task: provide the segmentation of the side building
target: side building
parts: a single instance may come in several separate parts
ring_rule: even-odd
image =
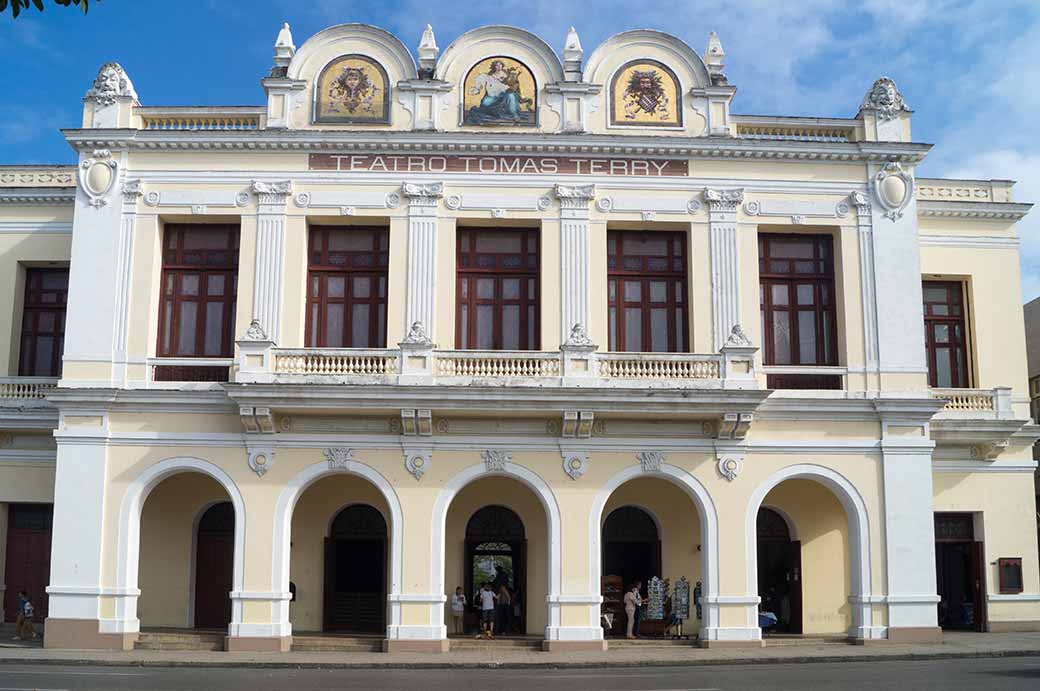
[[[761,645],[761,612],[776,616],[775,631],[865,640],[936,641],[943,629],[1040,630],[1032,445],[1040,435],[1030,417],[1016,224],[1028,211],[1007,181],[924,179],[914,173],[932,147],[912,140],[911,111],[891,79],[877,79],[851,119],[738,115],[719,40],[712,33],[703,57],[674,36],[651,30],[620,32],[586,55],[572,29],[560,56],[535,35],[509,26],[474,28],[441,51],[428,27],[414,57],[396,37],[374,26],[346,24],[320,31],[297,49],[287,25],[278,35],[264,105],[222,108],[143,106],[124,68],[106,63],[85,96],[82,123],[62,132],[78,158],[74,166],[0,166],[0,286],[13,298],[0,307],[0,484],[0,561],[9,618],[17,589],[29,589],[45,614],[48,647],[130,649],[162,629],[220,630],[230,651],[279,651],[318,631],[372,635],[387,650],[440,652],[450,648],[448,595],[460,587],[470,600],[484,581],[508,586],[517,602],[505,626],[554,650],[602,650],[624,629],[622,590],[643,581],[650,634],[674,612],[705,646]]]

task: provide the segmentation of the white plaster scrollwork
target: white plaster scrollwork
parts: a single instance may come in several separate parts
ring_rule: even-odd
[[[207,211],[207,205],[193,205],[190,207],[193,215],[204,215]]]
[[[330,470],[345,469],[349,469],[351,463],[355,461],[352,449],[341,447],[332,447],[323,450],[323,454],[328,462]]]
[[[107,196],[111,191],[116,182],[119,166],[109,150],[103,149],[93,150],[91,156],[82,160],[79,167],[77,177],[80,188],[88,198],[88,203],[93,207],[99,209],[107,204]]]
[[[118,97],[129,97],[136,100],[137,95],[129,78],[123,67],[118,62],[110,62],[102,65],[91,87],[87,92],[85,98],[94,102],[100,106],[113,105]]]
[[[445,197],[445,206],[449,209],[453,210],[457,210],[461,207],[462,201],[461,196],[457,194],[453,194]]]
[[[310,193],[306,192],[300,192],[295,195],[294,200],[297,207],[303,208],[307,208],[311,203],[312,198]]]
[[[848,200],[851,205],[856,207],[857,213],[862,215],[869,213],[870,207],[869,197],[861,191],[855,190],[849,194]]]
[[[914,180],[911,174],[904,170],[898,162],[888,162],[873,178],[872,187],[874,198],[884,211],[884,216],[894,221],[902,217],[904,211],[912,199],[914,192]]]
[[[693,214],[699,211],[702,207],[701,202],[695,198],[691,198],[687,203],[686,208],[688,213]]]
[[[402,184],[402,193],[414,203],[418,200],[428,200],[433,201],[443,196],[444,186],[442,182],[426,183],[418,183],[406,182]]]
[[[268,340],[267,335],[263,329],[259,320],[257,319],[252,319],[243,337],[243,340],[250,341],[264,341]]]
[[[284,204],[286,199],[292,192],[292,182],[288,180],[284,181],[269,182],[253,180],[251,184],[251,191],[257,195],[259,203],[263,205],[275,205]]]
[[[637,458],[643,471],[648,473],[653,472],[658,472],[665,459],[664,453],[660,451],[642,451],[637,454]]]
[[[580,323],[575,323],[571,329],[568,338],[562,345],[572,347],[595,347],[594,343],[588,335],[584,326]]]
[[[350,206],[340,206],[340,214],[344,216],[352,216],[356,215],[356,207]]]
[[[505,470],[505,464],[512,462],[512,454],[509,452],[491,449],[483,450],[481,455],[485,465],[486,472],[500,472]]]
[[[802,215],[792,215],[790,220],[792,224],[797,225],[804,225],[806,222],[806,216]]]
[[[429,469],[432,461],[432,451],[428,450],[405,450],[404,455],[406,470],[415,477],[416,481],[420,481],[425,472]]]
[[[491,210],[491,217],[499,219],[506,217],[506,210],[501,208],[496,208]]]
[[[588,463],[588,453],[579,451],[562,451],[563,463],[563,470],[572,480],[576,481],[586,472]]]
[[[848,216],[850,212],[850,206],[848,200],[844,200],[837,203],[835,209],[835,215],[840,218],[844,218]]]
[[[139,178],[125,181],[122,187],[122,193],[126,202],[133,202],[143,195],[143,183]]]
[[[735,212],[744,199],[744,190],[739,188],[722,190],[710,189],[705,189],[704,196],[711,212]]]
[[[432,341],[427,333],[423,323],[415,320],[412,324],[402,343],[413,345],[432,345]]]
[[[742,329],[741,324],[735,324],[732,328],[730,333],[725,343],[725,347],[748,347],[752,346],[751,340]]]
[[[391,192],[386,195],[385,200],[385,206],[390,209],[396,208],[400,205],[401,201],[401,195],[396,192]]]
[[[745,213],[752,216],[756,216],[760,213],[761,209],[761,205],[759,201],[754,200],[750,200],[745,202],[743,207]]]
[[[149,206],[156,206],[160,203],[161,197],[159,191],[149,191],[144,196],[144,203]]]
[[[610,212],[613,206],[613,201],[610,197],[604,196],[597,199],[595,204],[597,209],[601,212],[605,213]]]
[[[645,222],[653,222],[656,218],[656,213],[653,211],[641,211],[641,219]]]
[[[243,191],[236,194],[235,199],[235,205],[240,208],[248,205],[250,201],[251,197],[250,192]]]
[[[725,453],[718,456],[717,463],[717,468],[720,475],[730,482],[734,481],[743,469],[743,459],[742,455],[738,454]]]
[[[269,469],[273,466],[275,453],[273,449],[268,449],[255,449],[247,451],[247,463],[251,470],[259,477],[263,477]]]
[[[876,112],[879,120],[886,121],[895,119],[899,114],[911,111],[892,79],[883,76],[875,81],[861,104],[861,110],[871,110]]]
[[[539,197],[536,201],[536,208],[540,211],[546,211],[551,207],[552,201],[549,197],[544,195]]]

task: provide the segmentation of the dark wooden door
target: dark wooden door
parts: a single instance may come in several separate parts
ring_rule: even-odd
[[[39,622],[46,618],[48,610],[46,588],[49,583],[52,522],[53,506],[48,504],[10,504],[6,551],[4,612],[1,618],[7,621],[15,621],[18,611],[18,592],[23,589],[29,594],[35,608],[35,620]]]
[[[231,604],[230,593],[232,589],[234,542],[233,533],[213,532],[200,532],[197,545],[195,604],[195,628],[204,629],[225,629],[231,620]]]
[[[788,592],[790,611],[790,633],[799,634],[803,633],[803,607],[801,549],[801,541],[792,541],[790,545],[789,576],[789,587]]]
[[[326,595],[325,630],[378,633],[384,630],[386,604],[385,581],[386,541],[381,539],[329,539],[326,548]]]
[[[969,578],[973,588],[972,596],[974,613],[973,622],[974,631],[981,632],[986,630],[987,615],[986,610],[986,599],[985,564],[982,542],[971,542],[969,566]]]

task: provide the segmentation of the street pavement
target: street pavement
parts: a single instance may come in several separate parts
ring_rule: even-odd
[[[571,691],[737,691],[752,689],[916,690],[920,689],[969,690],[1040,689],[1040,656],[1002,658],[867,662],[855,661],[798,665],[775,664],[609,669],[453,669],[431,670],[386,669],[232,669],[103,667],[11,664],[0,666],[0,691],[132,691],[143,690],[170,691],[216,689],[223,691],[261,691],[355,689],[370,691],[545,691],[560,689]]]

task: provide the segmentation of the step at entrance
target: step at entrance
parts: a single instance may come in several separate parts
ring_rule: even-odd
[[[348,636],[326,635],[297,635],[293,634],[291,649],[294,652],[382,652],[383,637],[375,636]]]
[[[677,647],[695,647],[699,644],[696,638],[686,639],[658,638],[641,639],[611,638],[607,640],[609,649],[636,648],[640,649],[651,648],[665,648],[669,649]]]
[[[470,637],[449,638],[450,650],[454,652],[463,651],[512,650],[542,650],[542,638],[500,638],[490,639]]]
[[[810,646],[827,645],[846,645],[850,644],[850,639],[846,636],[837,635],[833,636],[815,636],[786,635],[782,635],[763,636],[764,647]]]
[[[225,647],[225,634],[221,632],[162,631],[141,631],[134,647],[139,650],[190,651],[223,651]]]

